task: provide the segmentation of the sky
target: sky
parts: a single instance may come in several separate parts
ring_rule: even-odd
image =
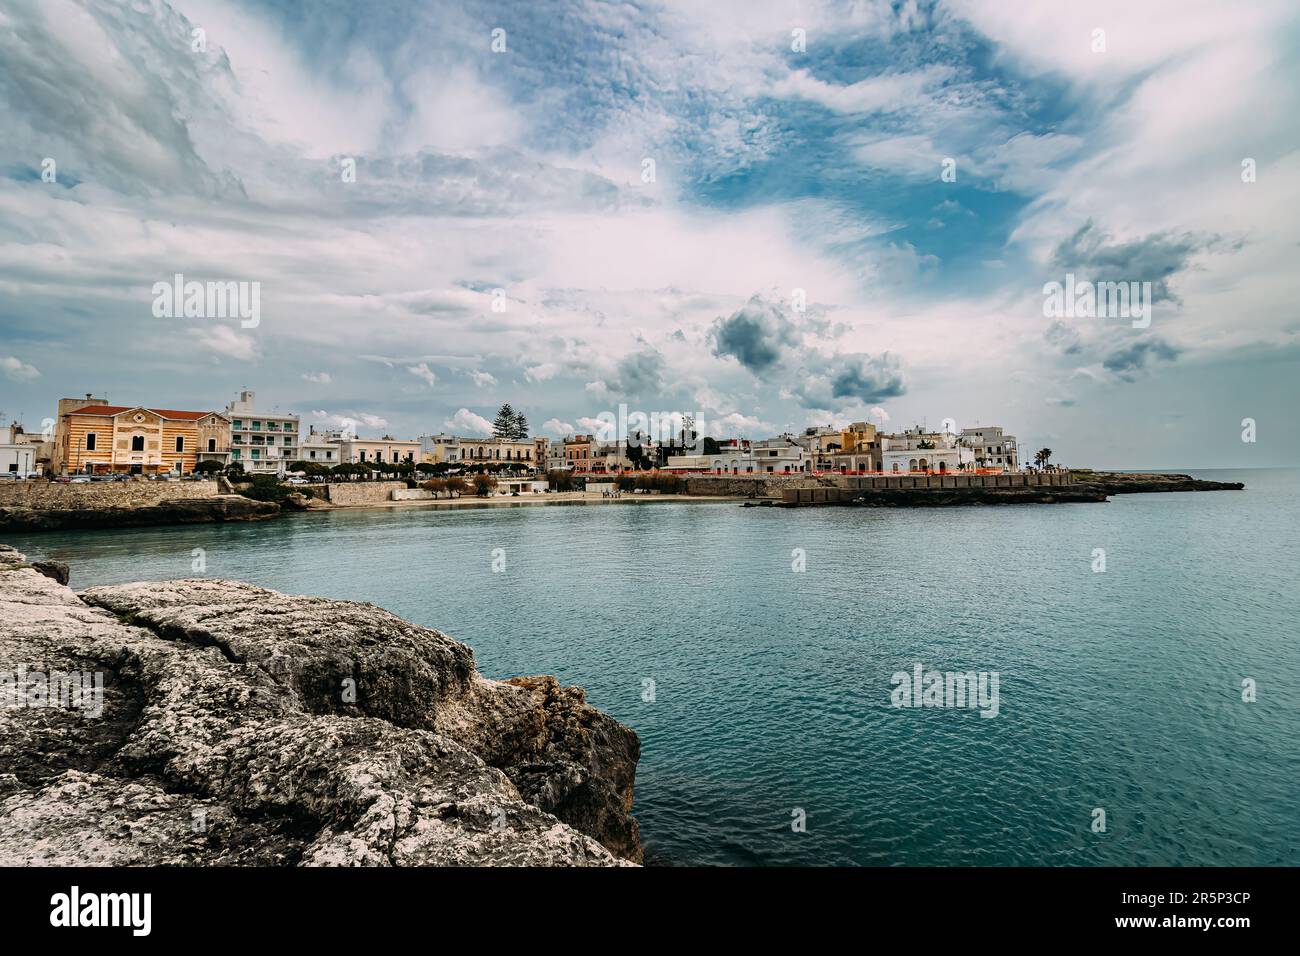
[[[354,421],[362,435],[483,434],[501,402],[523,410],[535,433],[560,437],[618,410],[692,413],[712,436],[761,438],[814,425],[1002,425],[1029,452],[1048,445],[1063,465],[1136,468],[1300,465],[1300,321],[1295,292],[1300,243],[1300,8],[1293,2],[827,2],[428,2],[424,0],[0,0],[0,414],[37,431],[61,398],[91,392],[116,404],[219,410],[247,386],[267,410],[293,411],[318,428]],[[1044,285],[1067,279],[1151,283],[1151,319],[1046,316]],[[158,285],[186,281],[248,283],[260,296],[256,326],[224,315],[157,314]]]

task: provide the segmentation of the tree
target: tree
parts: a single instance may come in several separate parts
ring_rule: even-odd
[[[512,425],[512,429],[510,437],[515,440],[527,440],[529,431],[529,424],[526,417],[522,412],[518,412],[513,416]]]
[[[425,490],[430,492],[436,497],[440,494],[448,491],[448,480],[440,478],[431,478],[421,483],[420,487]]]
[[[476,493],[479,497],[488,497],[498,485],[497,479],[487,474],[479,474],[475,476],[473,483]]]
[[[445,482],[446,489],[450,496],[454,498],[461,494],[465,493],[469,487],[466,481],[458,475],[454,475],[447,478]]]
[[[194,472],[206,475],[214,474],[221,471],[223,467],[219,462],[211,460],[205,460],[199,462],[195,465]]]
[[[238,461],[232,461],[227,465],[225,470],[227,475],[233,477],[238,477],[244,475],[244,469],[242,463]]]
[[[1045,447],[1036,452],[1034,459],[1035,463],[1042,468],[1047,467],[1053,453],[1052,449]]]
[[[705,455],[715,455],[720,453],[720,447],[717,441],[711,437],[705,436],[703,440],[704,449],[703,450]]]
[[[433,463],[421,461],[415,465],[415,469],[422,475],[430,475],[435,473],[438,467]]]
[[[500,439],[508,439],[513,437],[516,424],[516,414],[509,403],[505,403],[500,407],[493,423],[493,437]]]
[[[287,467],[287,471],[294,472],[306,472],[309,467],[309,463],[302,460],[297,460],[290,463]]]

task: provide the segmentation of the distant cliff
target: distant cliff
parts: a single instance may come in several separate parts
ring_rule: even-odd
[[[0,544],[0,689],[11,698],[0,702],[0,865],[615,865],[642,860],[638,828],[630,813],[639,743],[636,733],[585,703],[583,692],[544,676],[495,682],[478,675],[471,650],[436,630],[418,627],[372,605],[282,594],[244,584],[204,579],[92,588],[80,596],[13,550]],[[42,682],[55,673],[97,674],[102,683],[102,713],[43,705]]]

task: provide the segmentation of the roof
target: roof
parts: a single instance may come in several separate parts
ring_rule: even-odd
[[[190,411],[150,408],[142,406],[126,406],[90,405],[73,411],[68,414],[81,414],[97,416],[111,417],[139,407],[158,415],[164,419],[196,421],[215,413],[206,411]]]

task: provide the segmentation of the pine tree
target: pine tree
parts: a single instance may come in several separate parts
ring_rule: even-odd
[[[500,408],[493,422],[493,437],[508,439],[512,437],[515,428],[516,416],[513,409],[509,403],[505,403]]]
[[[518,440],[528,439],[529,424],[524,414],[521,412],[514,415],[512,421],[512,425],[511,438]]]

